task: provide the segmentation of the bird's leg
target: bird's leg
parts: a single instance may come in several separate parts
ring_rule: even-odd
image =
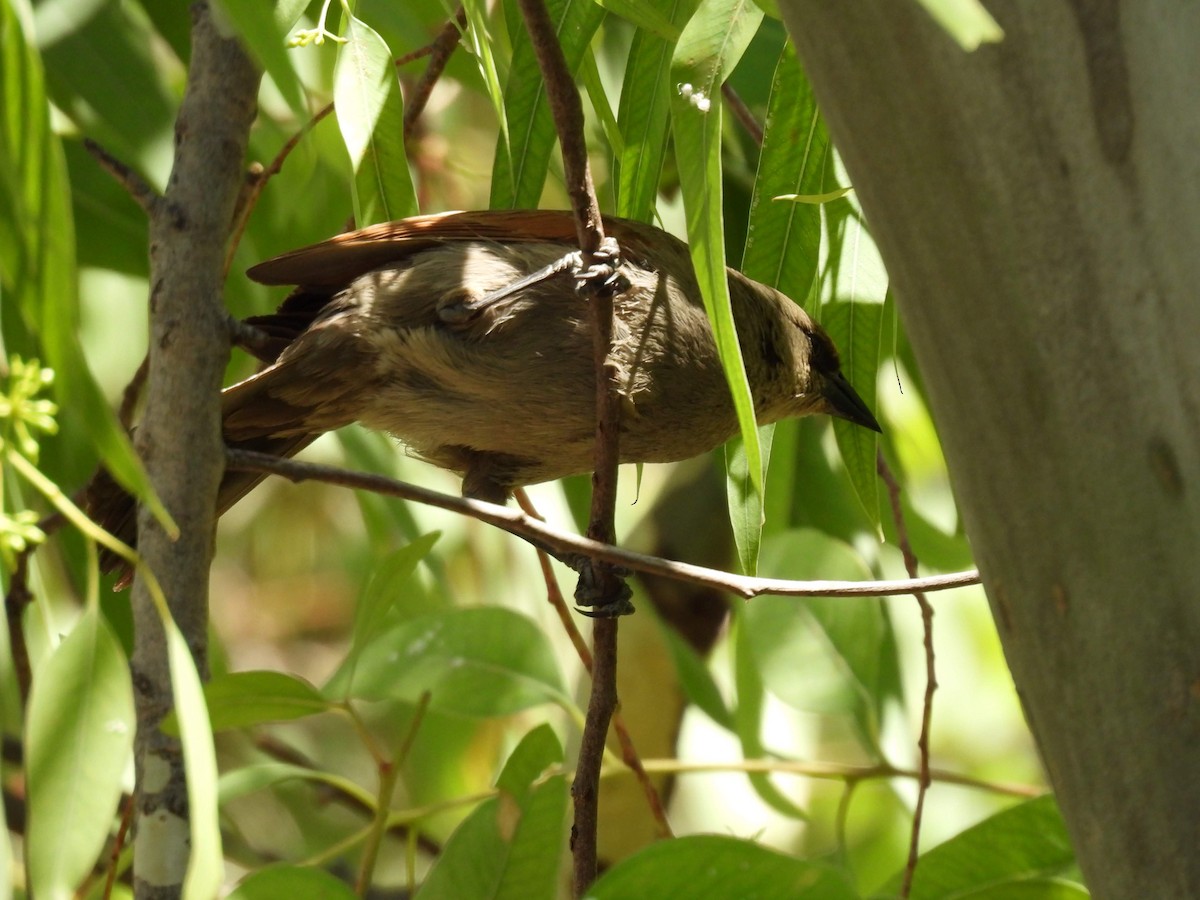
[[[588,557],[580,555],[566,563],[580,574],[574,594],[578,613],[595,618],[614,618],[636,612],[631,600],[632,591],[627,582],[629,571],[609,565],[612,578],[600,579],[596,573],[596,562]],[[592,266],[583,270],[581,260],[575,273],[577,292],[586,297],[613,296],[627,291],[631,282],[621,271],[620,249],[616,240],[610,236],[604,238],[600,246],[592,255]]]
[[[595,563],[591,558],[580,554],[569,554],[570,559],[561,559],[564,563],[577,571],[580,575],[573,595],[578,605],[575,609],[580,613],[591,618],[613,618],[634,613],[635,608],[631,601],[632,591],[626,580],[631,573],[628,569],[609,566],[618,580],[619,588],[615,596],[611,592],[605,593],[595,573]]]
[[[580,252],[566,254],[545,267],[486,294],[480,295],[464,290],[450,292],[438,301],[437,312],[440,319],[450,325],[464,325],[473,320],[497,302],[507,299],[525,289],[550,279],[566,271],[577,270],[581,267]]]

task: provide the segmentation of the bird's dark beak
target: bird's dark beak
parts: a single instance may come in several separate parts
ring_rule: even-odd
[[[877,432],[882,432],[880,425],[869,408],[840,371],[825,377],[823,394],[828,406],[827,413],[845,419],[853,423]]]

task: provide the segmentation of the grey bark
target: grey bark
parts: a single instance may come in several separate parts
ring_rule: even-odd
[[[206,675],[207,589],[216,493],[223,468],[219,392],[230,345],[221,291],[224,254],[234,208],[242,180],[249,129],[255,115],[259,74],[238,42],[220,34],[205,3],[193,7],[192,54],[187,87],[176,125],[176,156],[165,195],[152,208],[150,234],[150,363],[144,416],[137,433],[137,444],[159,496],[182,531],[173,543],[145,509],[139,512],[139,549],[162,585],[175,621],[183,633],[202,676]],[[162,625],[141,577],[133,587],[135,642],[132,664],[139,727],[135,748],[137,779],[134,878],[138,898],[179,896],[188,862],[188,800],[178,740],[164,735],[157,727],[171,707],[171,684]]]
[[[1014,679],[1090,888],[1100,898],[1200,897],[1200,350],[1200,251],[1200,103],[1200,5],[1184,0],[999,0],[986,4],[1007,34],[1003,42],[965,53],[912,0],[781,0],[780,6],[885,259],[941,434],[950,473]]]

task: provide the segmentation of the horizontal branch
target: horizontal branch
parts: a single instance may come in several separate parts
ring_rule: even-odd
[[[560,556],[578,555],[647,573],[714,588],[748,599],[761,595],[808,597],[861,597],[901,595],[921,591],[932,592],[979,584],[977,570],[923,578],[876,581],[803,581],[750,577],[638,553],[556,529],[514,508],[437,492],[376,474],[362,473],[244,450],[227,449],[227,466],[231,469],[275,474],[295,482],[314,480],[394,496],[476,518]]]

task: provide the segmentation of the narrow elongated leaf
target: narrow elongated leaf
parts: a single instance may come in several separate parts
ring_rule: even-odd
[[[56,372],[55,388],[59,401],[81,417],[103,460],[118,481],[147,504],[170,533],[177,531],[152,489],[143,467],[88,369],[78,339],[79,312],[74,230],[64,156],[60,141],[51,130],[41,60],[33,48],[28,30],[32,15],[25,0],[0,6],[0,73],[4,86],[4,103],[0,111],[0,184],[4,197],[0,207],[5,213],[0,229],[0,284],[42,341],[43,360]]]
[[[125,655],[96,608],[86,611],[69,635],[37,670],[28,710],[27,767],[30,803],[28,854],[30,885],[39,897],[70,897],[93,869],[111,829],[122,789],[122,776],[130,760],[135,725],[132,692]]]
[[[788,42],[780,56],[774,76],[764,128],[764,136],[751,202],[746,247],[742,262],[743,274],[776,288],[801,304],[809,297],[818,269],[821,232],[820,207],[810,204],[782,202],[775,198],[787,194],[816,194],[823,191],[829,165],[830,139],[809,83],[800,66],[793,46]]]
[[[545,92],[545,81],[524,27],[513,31],[513,58],[504,95],[504,104],[509,142],[507,147],[498,144],[493,166],[491,206],[495,208],[518,208],[535,207],[541,195],[550,162],[550,155],[556,140],[556,133]],[[584,53],[604,15],[604,10],[591,0],[549,0],[547,7],[570,72],[574,74],[578,69]]]
[[[852,192],[842,198],[822,206],[827,246],[818,288],[822,303],[817,316],[839,348],[843,372],[870,408],[875,406],[876,378],[881,351],[880,342],[884,323],[883,308],[887,293],[888,277],[878,250],[868,230],[856,195]],[[839,448],[858,497],[871,522],[879,523],[879,499],[876,460],[878,437],[875,433],[842,420],[835,420],[835,431]],[[834,186],[833,173],[837,170],[831,165],[829,187]]]
[[[744,533],[747,521],[752,521],[754,530],[761,529],[763,466],[753,402],[737,337],[728,290],[721,195],[721,85],[748,45],[762,19],[762,12],[748,0],[704,0],[690,19],[674,52],[670,78],[678,87],[672,96],[671,109],[678,166],[687,219],[687,232],[697,279],[727,377],[739,423],[748,482],[734,490],[734,504],[740,507],[732,516]],[[757,562],[755,554],[741,554],[743,547],[756,547],[756,541],[742,541],[738,547],[743,570],[752,573]]]
[[[389,612],[403,596],[403,588],[415,571],[417,565],[430,553],[441,532],[432,532],[424,535],[396,550],[378,565],[355,609],[355,616],[352,655],[364,646],[377,635]]]
[[[467,14],[467,26],[464,36],[464,46],[477,61],[486,92],[496,114],[499,130],[497,153],[508,154],[510,142],[503,90],[492,48],[492,42],[488,33],[486,3],[482,0],[464,0],[463,6]]]
[[[671,43],[677,40],[688,17],[697,4],[696,0],[687,0],[681,3],[675,0],[596,0],[599,4],[624,19],[637,25],[640,31]]]
[[[670,63],[674,45],[673,41],[640,29],[634,36],[627,62],[618,112],[618,125],[623,138],[623,149],[617,156],[617,211],[619,215],[648,222],[652,220],[665,155],[670,123]]]
[[[185,639],[163,606],[160,611],[166,634],[175,712],[179,723],[188,791],[191,855],[183,889],[184,900],[206,900],[216,895],[224,876],[222,846],[217,810],[218,782],[214,745],[200,678]]]
[[[350,17],[345,36],[347,42],[340,47],[334,77],[334,101],[338,122],[354,173],[354,205],[356,222],[359,227],[414,215],[419,210],[404,148],[403,104],[392,54],[383,38],[359,19]]]

